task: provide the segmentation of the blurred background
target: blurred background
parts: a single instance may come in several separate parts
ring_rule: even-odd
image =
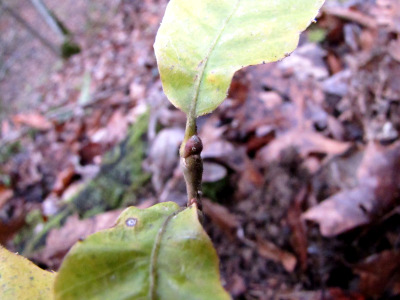
[[[280,62],[245,68],[235,75],[226,101],[213,113],[199,119],[199,130],[204,146],[203,206],[206,217],[204,225],[218,252],[224,286],[235,299],[400,299],[400,141],[400,2],[396,0],[327,0],[317,19],[301,37],[299,49]],[[185,185],[179,166],[178,148],[183,137],[186,116],[173,107],[163,93],[152,46],[168,0],[162,0],[40,0],[0,0],[0,243],[12,251],[21,253],[44,269],[57,270],[65,254],[76,241],[96,231],[111,227],[124,207],[134,205],[145,208],[162,201],[174,201],[181,205],[186,203]]]

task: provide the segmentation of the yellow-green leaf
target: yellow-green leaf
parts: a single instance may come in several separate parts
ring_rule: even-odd
[[[157,35],[154,47],[165,94],[174,105],[187,113],[194,107],[196,116],[211,112],[225,99],[230,83],[235,71],[246,66],[275,61],[281,59],[297,47],[300,32],[304,30],[316,16],[324,0],[171,0],[168,5],[160,28]]]
[[[53,285],[55,274],[41,269],[25,258],[16,254],[10,252],[6,249],[0,246],[0,299],[5,300],[48,300],[53,299]]]
[[[229,296],[221,286],[218,268],[218,258],[210,240],[198,221],[197,208],[193,206],[182,210],[173,202],[159,204],[144,210],[133,207],[126,209],[119,218],[115,227],[92,235],[83,241],[74,246],[65,259],[58,273],[55,284],[55,291],[56,299],[102,299],[123,300],[131,299],[184,300],[199,299],[210,300],[229,299]]]

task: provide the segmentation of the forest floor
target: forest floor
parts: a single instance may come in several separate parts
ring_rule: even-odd
[[[400,84],[400,3],[396,0],[330,1],[326,3],[317,20],[301,37],[299,49],[280,62],[245,68],[235,75],[227,100],[213,113],[199,119],[199,131],[204,145],[203,208],[206,216],[204,224],[218,252],[223,283],[234,299],[399,299],[400,293]],[[58,60],[4,12],[0,10],[0,123],[0,243],[27,256],[43,268],[57,270],[65,254],[76,241],[98,230],[112,226],[121,209],[132,204],[145,208],[162,201],[174,201],[181,205],[186,203],[185,187],[179,167],[178,148],[183,136],[186,115],[173,108],[163,93],[153,49],[154,40],[167,0],[63,1],[49,1],[48,4],[67,25],[82,48],[82,52],[66,61]],[[28,4],[16,1],[11,4],[32,25],[52,40],[57,41]]]

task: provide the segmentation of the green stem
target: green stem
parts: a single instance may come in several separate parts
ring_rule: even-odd
[[[187,119],[185,133],[184,138],[180,148],[180,156],[183,157],[184,155],[184,150],[186,143],[189,139],[191,137],[195,135],[197,135],[197,128],[196,121],[196,117],[191,117],[190,114],[187,117]]]

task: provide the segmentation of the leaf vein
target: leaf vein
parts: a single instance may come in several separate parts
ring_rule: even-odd
[[[221,27],[220,31],[211,45],[211,46],[208,52],[203,60],[203,63],[201,67],[199,72],[199,76],[197,76],[197,81],[195,85],[195,93],[191,102],[190,111],[190,116],[194,116],[197,115],[196,112],[197,106],[197,102],[199,95],[200,87],[204,77],[204,73],[211,55],[222,35],[227,25],[233,16],[236,12],[239,6],[239,4],[241,0],[237,0],[235,5],[231,13],[230,14],[225,20],[222,27]]]
[[[149,274],[149,282],[150,280],[149,289],[149,298],[152,300],[156,300],[157,298],[156,291],[157,269],[156,271],[158,255],[160,249],[161,243],[162,238],[166,230],[166,228],[168,224],[172,219],[175,216],[179,213],[186,209],[187,208],[182,208],[177,211],[176,211],[167,217],[160,228],[156,236],[154,244],[152,248],[150,259]]]

